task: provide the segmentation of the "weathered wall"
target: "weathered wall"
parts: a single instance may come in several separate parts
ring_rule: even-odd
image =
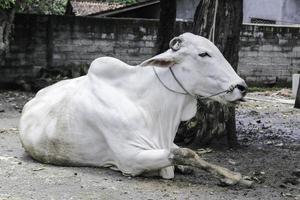
[[[103,56],[113,56],[133,65],[137,64],[154,55],[154,47],[156,39],[158,20],[124,19],[102,18],[54,16],[26,15],[18,14],[15,19],[15,28],[9,52],[4,60],[0,61],[0,72],[3,76],[0,77],[0,82],[9,82],[21,79],[29,79],[33,77],[39,76],[40,70],[46,67],[49,69],[63,69],[73,74],[73,76],[77,76],[80,70],[88,66],[95,58]],[[177,33],[181,33],[190,28],[191,24],[187,23],[178,22],[176,29]]]
[[[17,82],[21,80],[30,80],[37,77],[43,76],[45,70],[57,70],[64,71],[63,76],[77,76],[88,67],[92,60],[101,56],[114,56],[130,64],[137,64],[153,56],[158,24],[157,20],[147,20],[127,19],[99,18],[72,17],[56,16],[21,15],[16,15],[15,28],[9,52],[6,57],[0,61],[0,84],[7,83]],[[266,82],[270,83],[275,80],[284,85],[289,85],[291,82],[291,74],[300,71],[300,27],[278,27],[251,25],[243,25],[241,34],[240,57],[238,69],[238,73],[247,80],[248,84],[263,84]],[[191,23],[177,22],[177,34],[191,30]]]
[[[300,1],[298,0],[243,0],[243,22],[246,23],[250,23],[251,19],[252,18],[256,18],[267,19],[276,21],[276,24],[299,24],[300,18]]]
[[[278,83],[282,85],[290,85],[293,72],[294,73],[300,72],[300,27],[265,26],[253,25],[244,25],[241,33],[240,42],[239,60],[238,73],[243,77],[244,77],[249,84],[262,84],[266,83],[271,84]]]

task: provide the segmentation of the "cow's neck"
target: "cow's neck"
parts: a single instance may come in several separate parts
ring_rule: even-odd
[[[140,96],[138,102],[145,111],[149,113],[149,116],[145,116],[147,121],[150,122],[149,127],[153,128],[152,133],[155,138],[159,140],[160,146],[168,147],[171,148],[173,143],[174,138],[178,127],[182,117],[187,118],[191,118],[194,114],[196,107],[196,100],[189,96],[170,91],[161,83],[161,81],[167,86],[173,90],[180,92],[184,92],[180,86],[175,80],[170,71],[166,68],[155,68],[160,81],[156,76],[151,67],[146,67],[139,70],[141,77],[138,84]],[[191,107],[191,112],[188,107],[189,106]],[[189,113],[184,113],[188,111]],[[143,99],[147,99],[146,101]]]

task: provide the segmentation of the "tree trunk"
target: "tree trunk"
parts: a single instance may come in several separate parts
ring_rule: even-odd
[[[9,45],[9,37],[13,26],[13,22],[15,14],[15,8],[10,8],[12,9],[4,10],[0,10],[0,57],[2,58],[5,54],[8,49]]]
[[[174,37],[174,33],[176,18],[176,1],[174,0],[161,0],[160,3],[160,8],[161,8],[159,25],[158,29],[157,40],[157,49],[156,53],[158,54],[163,52],[169,49],[169,41]]]
[[[299,108],[300,110],[300,79],[299,77],[298,87],[296,97],[295,103],[294,107],[297,108]]]
[[[237,69],[238,61],[238,47],[240,30],[242,22],[242,0],[201,0],[195,12],[193,28],[193,33],[203,36],[214,42],[235,70]],[[198,101],[198,107],[196,117],[180,126],[178,134],[177,141],[181,140],[186,144],[193,148],[199,147],[210,143],[212,139],[227,135],[228,143],[231,146],[235,146],[237,142],[235,120],[235,108],[226,106],[210,100],[205,100],[201,101]]]

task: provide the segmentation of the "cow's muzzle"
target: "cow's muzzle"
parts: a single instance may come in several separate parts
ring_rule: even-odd
[[[248,91],[248,87],[246,83],[243,80],[238,83],[234,84],[229,87],[228,92],[231,97],[228,98],[229,102],[233,103],[237,103],[243,101],[241,102],[245,101],[244,97],[247,93]]]
[[[237,84],[236,87],[241,93],[243,97],[247,94],[248,90],[248,88],[246,84],[246,83],[242,84]]]
[[[241,82],[240,83],[231,85],[227,91],[227,93],[234,92],[235,89],[237,89],[242,96],[245,96],[247,94],[248,88],[247,84],[243,81]]]

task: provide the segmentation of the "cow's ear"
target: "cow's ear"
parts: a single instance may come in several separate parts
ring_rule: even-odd
[[[140,66],[144,67],[148,66],[163,67],[171,67],[175,64],[176,64],[175,60],[174,55],[171,54],[173,53],[168,51],[153,57],[141,63]]]
[[[178,51],[181,47],[183,42],[182,38],[178,37],[176,37],[172,39],[169,43],[170,50],[171,49],[174,51]]]

